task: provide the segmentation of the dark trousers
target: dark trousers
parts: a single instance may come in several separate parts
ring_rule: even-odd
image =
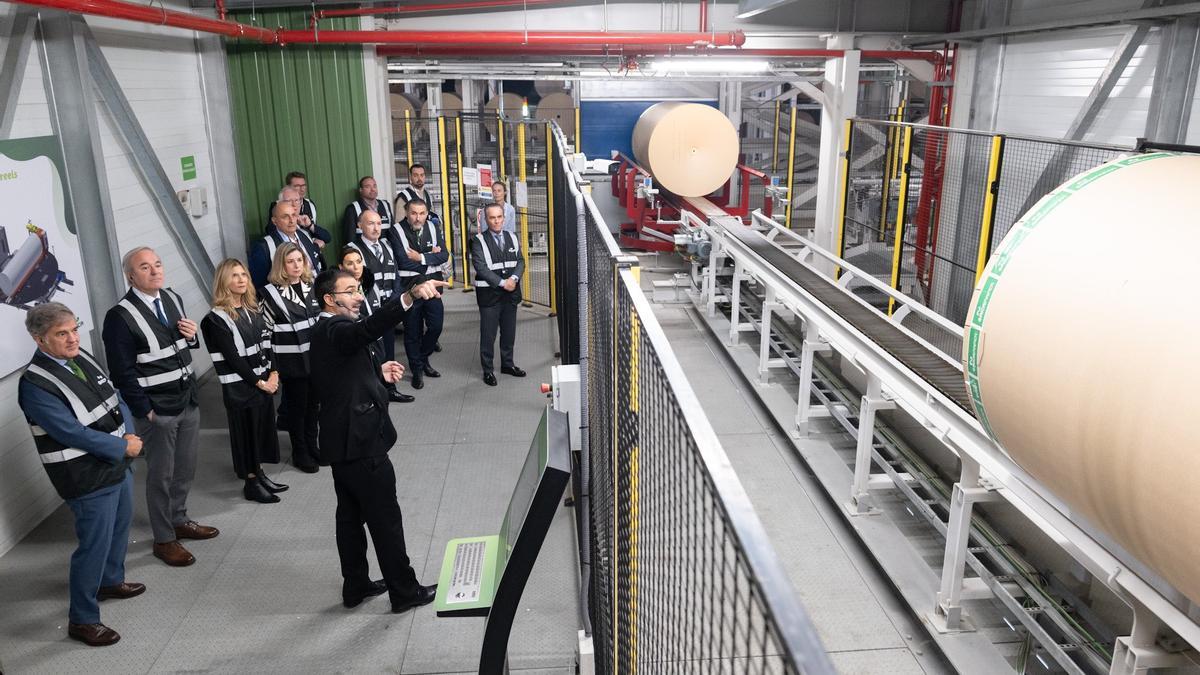
[[[97,596],[99,588],[117,585],[125,581],[125,562],[132,512],[132,471],[127,471],[123,482],[66,501],[75,517],[75,529],[79,544],[70,560],[69,591],[70,599],[69,622],[77,624],[92,624],[101,622]]]
[[[331,464],[337,501],[336,514],[336,538],[343,579],[343,594],[349,594],[365,589],[370,583],[368,562],[366,557],[367,541],[363,528],[365,523],[374,545],[379,565],[393,602],[408,600],[416,595],[419,585],[407,555],[401,510],[397,500],[394,468],[386,454]]]
[[[442,331],[444,310],[443,303],[440,297],[428,300],[417,300],[407,311],[404,322],[405,328],[404,341],[410,372],[417,373],[427,364],[428,357],[432,354]]]
[[[396,333],[394,329],[389,329],[382,334],[380,339],[383,349],[383,362],[395,360],[395,355]]]
[[[480,306],[480,352],[482,369],[486,373],[493,372],[494,362],[494,347],[498,329],[500,337],[501,367],[513,367],[517,308],[515,304],[506,301],[490,306]]]
[[[156,414],[152,422],[145,418],[135,419],[136,432],[144,442],[143,454],[147,463],[146,489],[148,514],[155,543],[165,543],[176,540],[174,527],[188,523],[187,500],[196,470],[200,414],[198,406],[189,406],[180,414],[169,416]]]
[[[318,440],[318,426],[319,404],[316,394],[312,391],[310,378],[306,377],[282,377],[281,381],[282,389],[282,404],[288,424],[288,429],[292,450],[292,464],[297,465],[316,465],[319,457]]]

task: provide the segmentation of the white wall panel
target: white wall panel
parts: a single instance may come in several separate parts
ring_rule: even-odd
[[[219,261],[222,250],[220,227],[214,208],[214,184],[196,44],[191,32],[91,18],[87,20],[169,179],[175,191],[203,187],[209,191],[209,214],[191,220],[212,260]],[[201,287],[190,275],[168,230],[134,168],[131,157],[106,110],[98,111],[102,151],[120,250],[148,244],[159,252],[167,269],[168,283],[182,295],[189,314],[198,320],[208,310]],[[0,555],[8,550],[61,503],[41,468],[26,424],[17,404],[17,373],[0,380],[0,458]],[[11,133],[14,138],[53,134],[36,43],[29,57]],[[183,181],[180,160],[188,155],[195,157],[197,178]],[[212,367],[205,349],[193,352],[200,373]],[[12,20],[13,6],[0,3],[0,26]],[[185,2],[167,2],[177,8],[187,9]],[[0,50],[7,46],[0,36]],[[229,225],[240,230],[240,222]]]
[[[996,125],[999,131],[1059,138],[1064,136],[1128,29],[1113,27],[1011,37],[1006,47]],[[1152,30],[1119,79],[1104,107],[1082,140],[1132,145],[1144,132],[1157,54],[1158,34]],[[1027,22],[1013,20],[1014,25]]]

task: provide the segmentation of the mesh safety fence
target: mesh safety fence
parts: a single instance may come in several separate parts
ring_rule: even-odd
[[[852,119],[845,189],[845,216],[841,224],[842,257],[855,266],[887,282],[954,323],[963,324],[979,271],[1012,225],[1041,198],[1073,175],[1135,150],[896,122],[894,113],[884,120]],[[954,358],[961,354],[961,341],[914,314],[904,317],[903,324]],[[896,309],[882,294],[865,284],[851,284],[854,291],[883,312]]]
[[[623,256],[590,198],[586,196],[580,239],[579,303],[587,306],[579,328],[584,370],[586,491],[589,501],[585,538],[590,566],[586,589],[597,673],[777,673],[832,672],[828,659],[698,403],[635,277],[636,259]],[[564,229],[579,225],[573,210],[556,205],[554,226],[561,242]],[[578,187],[584,183],[560,162],[554,165],[555,182]],[[556,244],[562,262],[570,252]]]

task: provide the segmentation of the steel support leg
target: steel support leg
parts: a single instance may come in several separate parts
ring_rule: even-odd
[[[740,344],[740,290],[741,282],[746,276],[742,271],[741,265],[735,261],[734,272],[732,280],[729,345],[734,346]]]
[[[893,401],[884,398],[882,394],[882,383],[878,376],[868,372],[867,387],[861,401],[859,413],[856,454],[853,483],[851,493],[852,512],[859,514],[867,514],[873,512],[869,490],[870,470],[873,462],[874,434],[874,424],[877,411],[894,409],[895,405]]]
[[[931,618],[936,629],[945,632],[952,632],[974,630],[965,620],[962,608],[963,599],[972,599],[965,592],[964,577],[973,511],[973,506],[977,503],[992,501],[998,498],[994,491],[979,485],[980,469],[978,464],[963,454],[960,458],[961,465],[960,480],[954,484],[951,499],[940,588],[936,600],[935,613]]]
[[[813,364],[815,353],[828,354],[832,348],[826,343],[822,341],[818,330],[809,322],[805,322],[804,331],[804,338],[802,343],[799,381],[797,399],[797,412],[795,422],[796,433],[798,437],[807,436],[809,431],[809,422],[812,414],[811,405],[811,394],[813,379]]]
[[[720,244],[719,240],[713,239],[710,251],[708,265],[704,279],[705,286],[704,291],[705,295],[707,316],[711,318],[716,315],[717,292],[717,276],[723,257],[720,252]]]
[[[1162,620],[1136,599],[1122,594],[1123,599],[1132,606],[1134,618],[1130,636],[1117,637],[1110,669],[1110,675],[1141,675],[1153,669],[1184,668],[1195,667],[1193,663],[1181,653],[1170,652],[1158,645],[1158,634],[1162,624]]]
[[[773,310],[780,308],[776,303],[776,292],[774,288],[768,287],[766,291],[761,314],[759,347],[758,380],[759,384],[765,385],[769,383],[769,371],[771,359],[771,329]]]

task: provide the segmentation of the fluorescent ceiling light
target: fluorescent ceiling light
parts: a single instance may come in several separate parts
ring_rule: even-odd
[[[699,57],[691,58],[675,58],[654,60],[645,70],[660,74],[679,73],[723,73],[746,74],[768,73],[772,71],[771,65],[768,61],[731,58]]]

